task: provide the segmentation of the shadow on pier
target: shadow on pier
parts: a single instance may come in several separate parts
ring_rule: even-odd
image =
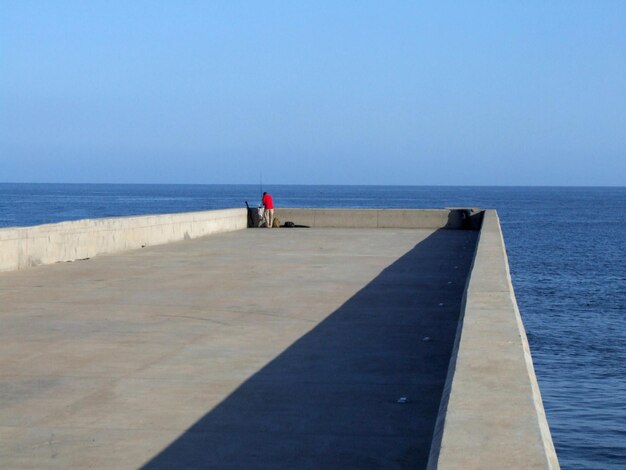
[[[457,326],[462,296],[476,241],[477,231],[439,230],[398,259],[328,317],[255,374],[148,463],[144,469],[195,468],[423,468],[426,463]]]

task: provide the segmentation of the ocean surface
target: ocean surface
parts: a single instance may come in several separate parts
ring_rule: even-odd
[[[429,208],[454,207],[497,208],[502,223],[516,295],[528,336],[545,407],[561,466],[565,469],[626,469],[626,188],[346,186],[326,186],[266,185],[263,189],[271,192],[278,207]],[[0,227],[34,225],[75,219],[191,211],[245,206],[245,200],[252,206],[260,204],[261,188],[257,185],[94,185],[0,184]]]

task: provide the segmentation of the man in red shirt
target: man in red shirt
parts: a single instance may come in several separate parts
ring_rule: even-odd
[[[272,196],[266,192],[264,192],[263,195],[262,203],[264,207],[264,219],[268,228],[271,228],[273,223],[274,217],[274,208]]]

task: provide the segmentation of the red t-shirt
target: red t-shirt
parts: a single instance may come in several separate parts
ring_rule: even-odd
[[[267,194],[263,196],[263,198],[262,202],[265,209],[274,209],[273,202],[272,198],[270,194]]]

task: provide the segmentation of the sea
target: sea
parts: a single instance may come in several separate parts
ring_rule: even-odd
[[[626,187],[506,187],[372,186],[257,185],[126,185],[104,184],[12,184],[0,184],[0,227],[36,225],[76,219],[167,213],[259,205],[262,190],[270,192],[277,207],[402,208],[472,207],[497,209],[503,229],[515,292],[527,333],[544,404],[561,467],[565,469],[625,469],[626,462]]]

